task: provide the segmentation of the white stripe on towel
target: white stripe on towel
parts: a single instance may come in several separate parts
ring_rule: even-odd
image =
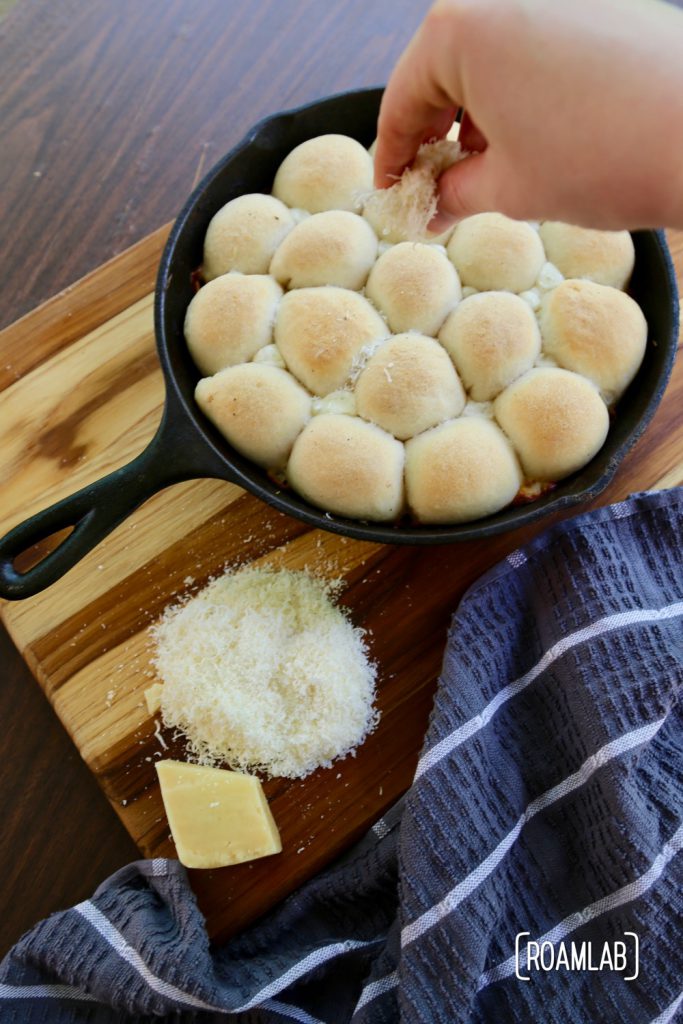
[[[170,999],[201,1009],[220,1011],[221,1007],[209,1004],[167,982],[153,974],[138,952],[123,936],[100,910],[88,900],[73,908],[102,936],[112,949],[120,955],[143,979],[152,990]]]
[[[226,1012],[229,1008],[208,1004],[153,974],[138,953],[104,915],[88,900],[74,908],[94,927],[117,953],[137,971],[150,988],[162,995],[198,1008]],[[374,945],[383,939],[366,940],[348,940],[317,948],[257,993],[246,1003],[238,1007],[230,1008],[230,1012],[244,1012],[255,1007],[281,992],[305,974],[332,959],[356,949]]]
[[[500,708],[534,681],[555,661],[579,644],[611,631],[635,625],[657,622],[683,616],[683,602],[678,602],[659,609],[641,609],[621,612],[601,619],[563,638],[545,653],[536,665],[521,677],[505,686],[478,715],[469,720],[425,752],[418,764],[414,778],[415,782],[432,767],[488,724]]]
[[[38,998],[61,999],[75,999],[92,1002],[102,1002],[86,992],[72,986],[59,984],[37,985],[13,985],[0,983],[0,999],[31,999]]]
[[[621,736],[605,745],[588,758],[576,772],[531,802],[513,828],[503,839],[487,858],[450,891],[441,901],[428,909],[402,930],[402,946],[406,947],[455,910],[495,870],[517,839],[525,824],[537,814],[581,786],[602,766],[621,755],[649,741],[658,731],[667,719],[664,717]]]
[[[354,1012],[356,1013],[373,1000],[388,991],[394,988],[398,985],[398,971],[393,971],[392,973],[365,986],[357,1003]]]
[[[380,840],[386,837],[391,830],[387,824],[384,818],[380,818],[372,825],[372,831]]]
[[[374,945],[385,940],[379,938],[374,940],[365,941],[357,940],[349,940],[324,946],[314,950],[282,975],[269,984],[246,1003],[236,1009],[232,1012],[242,1012],[257,1007],[264,1000],[281,992],[311,970],[315,969],[330,960],[356,949]]]
[[[262,1009],[267,1009],[289,1019],[295,1020],[301,1024],[325,1024],[321,1020],[315,1018],[299,1007],[281,1002],[276,1000],[266,1000],[262,1005]]]
[[[683,823],[671,838],[663,847],[647,871],[630,883],[591,904],[587,907],[566,917],[553,928],[535,940],[540,945],[545,942],[558,943],[563,940],[573,931],[602,914],[615,909],[644,895],[661,876],[668,864],[683,847]],[[483,973],[479,978],[478,991],[489,985],[513,974],[518,964],[514,955],[505,961]]]
[[[668,1008],[663,1011],[658,1017],[651,1022],[651,1024],[669,1024],[674,1018],[676,1012],[683,1002],[683,991]]]

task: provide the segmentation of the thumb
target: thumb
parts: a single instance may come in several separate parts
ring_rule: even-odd
[[[461,160],[443,172],[438,181],[438,205],[437,212],[429,225],[430,232],[442,233],[458,221],[475,213],[493,210],[497,208],[496,200],[499,189],[492,163],[490,148],[483,152],[475,153]]]

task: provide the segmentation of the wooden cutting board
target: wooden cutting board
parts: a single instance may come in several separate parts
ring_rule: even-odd
[[[260,915],[347,848],[409,786],[426,726],[450,617],[464,591],[482,572],[551,522],[485,541],[432,548],[395,548],[346,539],[312,529],[273,510],[230,483],[206,479],[175,485],[147,502],[62,580],[35,598],[2,605],[2,619],[101,788],[145,856],[174,856],[153,765],[160,756],[183,756],[182,749],[148,715],[142,693],[151,681],[147,629],[168,603],[199,587],[226,564],[249,562],[314,570],[347,581],[343,599],[355,623],[369,631],[372,655],[379,664],[380,726],[357,754],[301,781],[273,780],[265,788],[283,839],[283,854],[254,863],[214,871],[190,873],[212,936],[221,941]],[[0,532],[132,459],[152,437],[160,417],[164,388],[155,353],[152,323],[152,293],[157,264],[169,227],[164,227],[0,334]],[[655,419],[597,505],[620,499],[635,491],[683,484],[683,368],[680,359]],[[680,280],[683,275],[683,232],[670,238]]]

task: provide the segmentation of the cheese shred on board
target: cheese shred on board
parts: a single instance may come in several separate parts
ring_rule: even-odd
[[[304,572],[248,567],[225,573],[188,601],[168,608],[151,632],[155,645],[153,663],[162,682],[161,709],[163,724],[185,735],[188,755],[202,765],[225,763],[242,770],[259,770],[271,776],[301,777],[352,752],[376,726],[379,715],[374,708],[376,668],[369,660],[362,630],[353,626],[342,610],[332,602],[340,582],[325,582]]]

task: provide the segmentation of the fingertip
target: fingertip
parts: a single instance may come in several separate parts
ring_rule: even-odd
[[[458,162],[443,172],[438,181],[438,206],[437,213],[429,226],[431,231],[435,229],[431,226],[437,223],[437,218],[445,218],[443,230],[454,223],[480,211],[493,208],[490,204],[491,197],[487,194],[490,190],[488,159],[489,149],[481,153],[475,153]]]
[[[437,236],[443,234],[457,223],[457,218],[443,211],[438,210],[427,226],[427,232],[432,235]]]

